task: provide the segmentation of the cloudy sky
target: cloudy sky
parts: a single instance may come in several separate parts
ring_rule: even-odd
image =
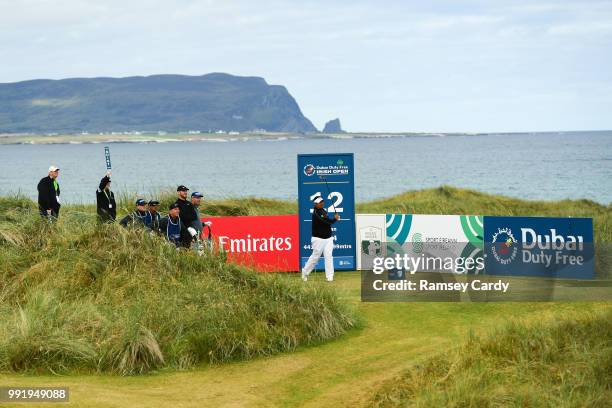
[[[0,83],[40,78],[147,75],[165,73],[199,75],[212,72],[264,77],[269,83],[286,85],[307,116],[320,128],[326,120],[339,116],[347,131],[522,131],[612,129],[612,1],[564,0],[421,1],[303,0],[221,0],[109,0],[0,0]]]

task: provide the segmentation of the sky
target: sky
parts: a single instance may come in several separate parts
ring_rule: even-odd
[[[338,117],[346,130],[356,132],[491,132],[593,130],[612,129],[612,1],[565,0],[489,1],[432,0],[428,1],[298,0],[221,0],[108,0],[0,0],[0,82],[14,82],[28,79],[169,74],[201,75],[212,72],[264,77],[269,84],[285,85],[305,114],[320,130],[326,121]]]

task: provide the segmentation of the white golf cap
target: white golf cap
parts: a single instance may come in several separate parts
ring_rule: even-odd
[[[51,165],[49,168],[49,172],[54,172],[60,170],[59,168],[54,165]]]
[[[317,204],[324,201],[322,197],[318,196],[314,198],[313,201],[314,204]]]

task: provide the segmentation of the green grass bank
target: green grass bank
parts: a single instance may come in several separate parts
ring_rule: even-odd
[[[612,308],[595,312],[569,311],[562,313],[543,313],[538,320],[514,320],[486,335],[470,334],[464,344],[419,362],[379,390],[371,402],[372,407],[553,407],[609,407],[612,401]]]
[[[361,325],[354,302],[346,302],[334,289],[315,282],[303,286],[298,279],[288,279],[284,276],[259,274],[225,263],[222,257],[181,255],[158,238],[112,226],[99,227],[95,221],[94,205],[69,205],[63,208],[60,222],[50,227],[38,218],[33,201],[11,196],[0,201],[0,370],[34,373],[101,372],[132,374],[164,369],[187,369],[203,363],[220,363],[270,355],[337,338]],[[391,212],[438,214],[527,215],[554,216],[586,216],[594,218],[596,241],[610,243],[612,208],[586,200],[544,201],[526,201],[449,187],[441,188],[409,192],[383,200],[359,204],[358,212],[380,213]],[[255,198],[219,200],[205,203],[204,212],[210,215],[255,215],[296,213],[295,203]],[[120,215],[131,210],[133,197],[124,194],[120,201]],[[171,194],[161,194],[162,208],[175,199]]]
[[[261,274],[227,263],[221,255],[198,256],[190,251],[177,251],[160,237],[135,229],[126,230],[118,225],[98,225],[92,208],[66,207],[57,223],[51,225],[40,219],[30,200],[0,198],[0,370],[38,373],[109,372],[125,375],[149,372],[165,368],[186,369],[201,363],[218,363],[269,355],[336,338],[358,324],[354,311],[339,301],[332,288],[314,284],[306,286],[273,274]]]

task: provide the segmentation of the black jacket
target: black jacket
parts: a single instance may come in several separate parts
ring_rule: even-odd
[[[104,188],[109,181],[109,179],[106,175],[101,181],[98,190],[96,191],[97,207],[97,213],[101,221],[106,222],[111,222],[115,221],[116,217],[116,203],[114,193],[111,191],[105,191]]]
[[[160,226],[161,216],[159,212],[151,213],[153,212],[149,211],[150,219],[150,223],[146,226],[150,229],[157,232],[158,231]]]
[[[144,219],[147,213],[145,212],[141,213],[137,210],[134,210],[134,211],[130,213],[120,220],[120,225],[127,227],[131,225],[134,225],[144,227],[145,225]]]
[[[180,223],[180,240],[179,245],[183,247],[189,248],[191,246],[192,238],[188,231],[186,226],[181,217],[179,215],[178,219]],[[169,240],[169,238],[167,234],[167,230],[169,221],[169,215],[162,218],[159,222],[159,231],[165,238]]]
[[[57,214],[60,208],[60,204],[57,200],[60,194],[59,185],[57,191],[55,189],[53,179],[48,176],[41,179],[37,186],[38,192],[38,202],[41,213],[46,213],[47,209],[51,209],[53,213]]]
[[[193,222],[197,219],[196,211],[190,201],[179,199],[175,202],[179,205],[180,211],[180,217],[185,226],[191,226]]]
[[[330,238],[332,236],[331,225],[336,222],[336,218],[330,218],[326,210],[324,209],[314,208],[312,216],[312,236],[324,239]]]

